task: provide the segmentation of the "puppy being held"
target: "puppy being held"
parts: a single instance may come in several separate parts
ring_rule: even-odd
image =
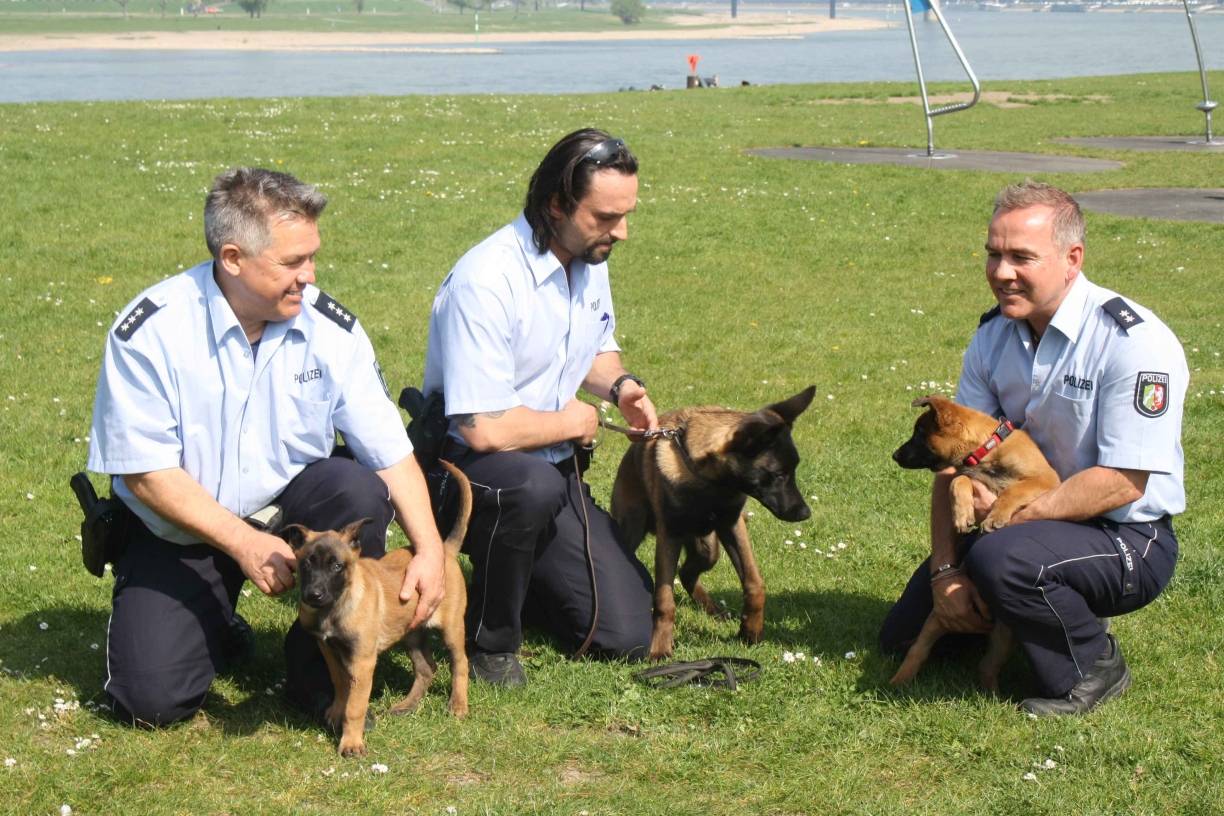
[[[976,522],[973,500],[975,480],[998,497],[979,527],[987,533],[1006,526],[1017,511],[1061,482],[1031,437],[1008,422],[934,395],[915,400],[911,405],[929,409],[917,419],[912,437],[893,454],[893,458],[902,468],[940,471],[954,467],[957,473],[950,483],[949,498],[954,528],[960,534],[970,533]],[[911,681],[926,661],[935,643],[946,631],[932,612],[890,683],[897,685]],[[997,692],[998,676],[1010,648],[1011,632],[1004,624],[996,623],[992,630],[987,654],[979,665],[979,679],[985,688]]]
[[[654,615],[650,657],[658,661],[673,653],[675,609],[673,586],[681,550],[687,554],[679,572],[680,581],[694,601],[710,615],[726,617],[699,582],[700,576],[715,565],[722,547],[726,549],[744,590],[740,637],[749,643],[758,643],[762,636],[765,592],[742,513],[748,496],[755,498],[779,519],[792,522],[807,519],[811,514],[795,482],[795,472],[800,460],[790,433],[795,420],[811,404],[815,387],[753,413],[714,407],[685,408],[658,418],[663,434],[635,441],[623,456],[613,489],[611,511],[626,546],[635,550],[649,531],[656,536]]]
[[[395,549],[380,559],[360,557],[358,534],[369,518],[349,524],[341,531],[314,532],[300,525],[288,525],[281,534],[296,552],[300,587],[299,618],[304,628],[318,639],[336,693],[326,713],[327,721],[341,733],[339,752],[345,756],[365,754],[364,729],[377,655],[403,640],[413,664],[414,681],[408,695],[391,708],[392,715],[413,711],[427,691],[436,669],[424,628],[438,628],[451,657],[451,694],[448,708],[456,718],[468,714],[468,661],[465,650],[466,587],[457,556],[467,529],[472,503],[470,483],[465,475],[451,463],[440,460],[460,488],[460,512],[445,542],[445,599],[423,627],[409,629],[418,600],[401,601],[399,595],[404,575],[413,557],[410,547]]]

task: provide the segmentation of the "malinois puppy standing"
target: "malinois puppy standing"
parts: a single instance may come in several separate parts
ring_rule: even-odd
[[[742,585],[744,598],[739,636],[749,643],[760,642],[763,627],[765,589],[754,555],[742,512],[748,496],[755,498],[779,519],[792,522],[807,519],[811,513],[796,484],[795,472],[800,459],[790,434],[795,420],[811,404],[815,391],[814,385],[795,396],[752,413],[714,407],[694,407],[671,412],[658,419],[664,434],[634,441],[622,459],[613,490],[611,510],[627,546],[635,549],[649,531],[656,535],[654,615],[650,657],[658,661],[673,653],[675,608],[673,586],[681,550],[687,555],[678,573],[682,584],[696,603],[712,616],[725,617],[700,583],[700,575],[715,566],[721,546],[726,549]]]
[[[893,454],[893,458],[902,468],[940,471],[953,466],[958,473],[951,482],[949,496],[955,532],[968,534],[975,525],[972,482],[977,480],[998,496],[992,508],[979,527],[986,533],[1005,527],[1015,512],[1061,482],[1058,476],[1027,432],[1012,427],[1011,423],[933,395],[915,400],[912,405],[929,409],[917,419],[912,437]],[[911,681],[928,657],[934,643],[947,632],[931,613],[890,683],[897,685]],[[991,633],[989,649],[978,668],[981,684],[992,691],[998,689],[998,674],[1010,648],[1011,632],[1004,624],[996,623]]]
[[[300,590],[299,617],[304,628],[318,639],[336,694],[325,715],[330,724],[342,733],[338,751],[345,756],[365,754],[364,728],[377,656],[401,640],[406,644],[414,670],[414,681],[408,695],[391,708],[392,715],[414,711],[432,680],[436,667],[423,628],[408,629],[417,605],[416,598],[406,603],[398,598],[404,576],[413,556],[410,547],[395,549],[380,559],[360,557],[357,537],[368,518],[347,525],[342,531],[313,532],[300,525],[288,525],[282,533],[297,555]],[[457,518],[445,542],[445,599],[424,627],[440,629],[451,658],[451,694],[448,708],[457,718],[467,715],[469,670],[465,647],[466,585],[457,557],[467,529],[472,503],[470,483],[465,475],[451,463],[439,460],[460,487],[460,506]]]

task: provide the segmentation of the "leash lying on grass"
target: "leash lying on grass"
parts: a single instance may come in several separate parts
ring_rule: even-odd
[[[659,665],[633,674],[634,679],[654,688],[673,688],[688,684],[704,685],[718,687],[733,691],[737,689],[739,683],[755,679],[760,675],[761,665],[752,659],[732,657],[713,657],[700,660]],[[739,675],[735,670],[736,666],[748,669]]]

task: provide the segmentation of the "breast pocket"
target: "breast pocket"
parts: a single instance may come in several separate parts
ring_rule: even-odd
[[[1064,478],[1071,473],[1095,464],[1095,401],[1090,394],[1081,396],[1078,392],[1054,393],[1050,399],[1046,425],[1048,431],[1042,435],[1053,442],[1045,451],[1051,463]]]
[[[335,437],[330,401],[315,401],[291,395],[288,405],[291,415],[287,417],[280,417],[282,430],[281,441],[291,461],[298,463],[310,463],[328,457],[334,445]]]

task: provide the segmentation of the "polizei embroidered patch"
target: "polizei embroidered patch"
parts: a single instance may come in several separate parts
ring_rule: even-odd
[[[1135,408],[1141,415],[1152,418],[1159,417],[1167,411],[1168,405],[1169,374],[1154,372],[1139,372],[1136,383],[1134,402]]]

